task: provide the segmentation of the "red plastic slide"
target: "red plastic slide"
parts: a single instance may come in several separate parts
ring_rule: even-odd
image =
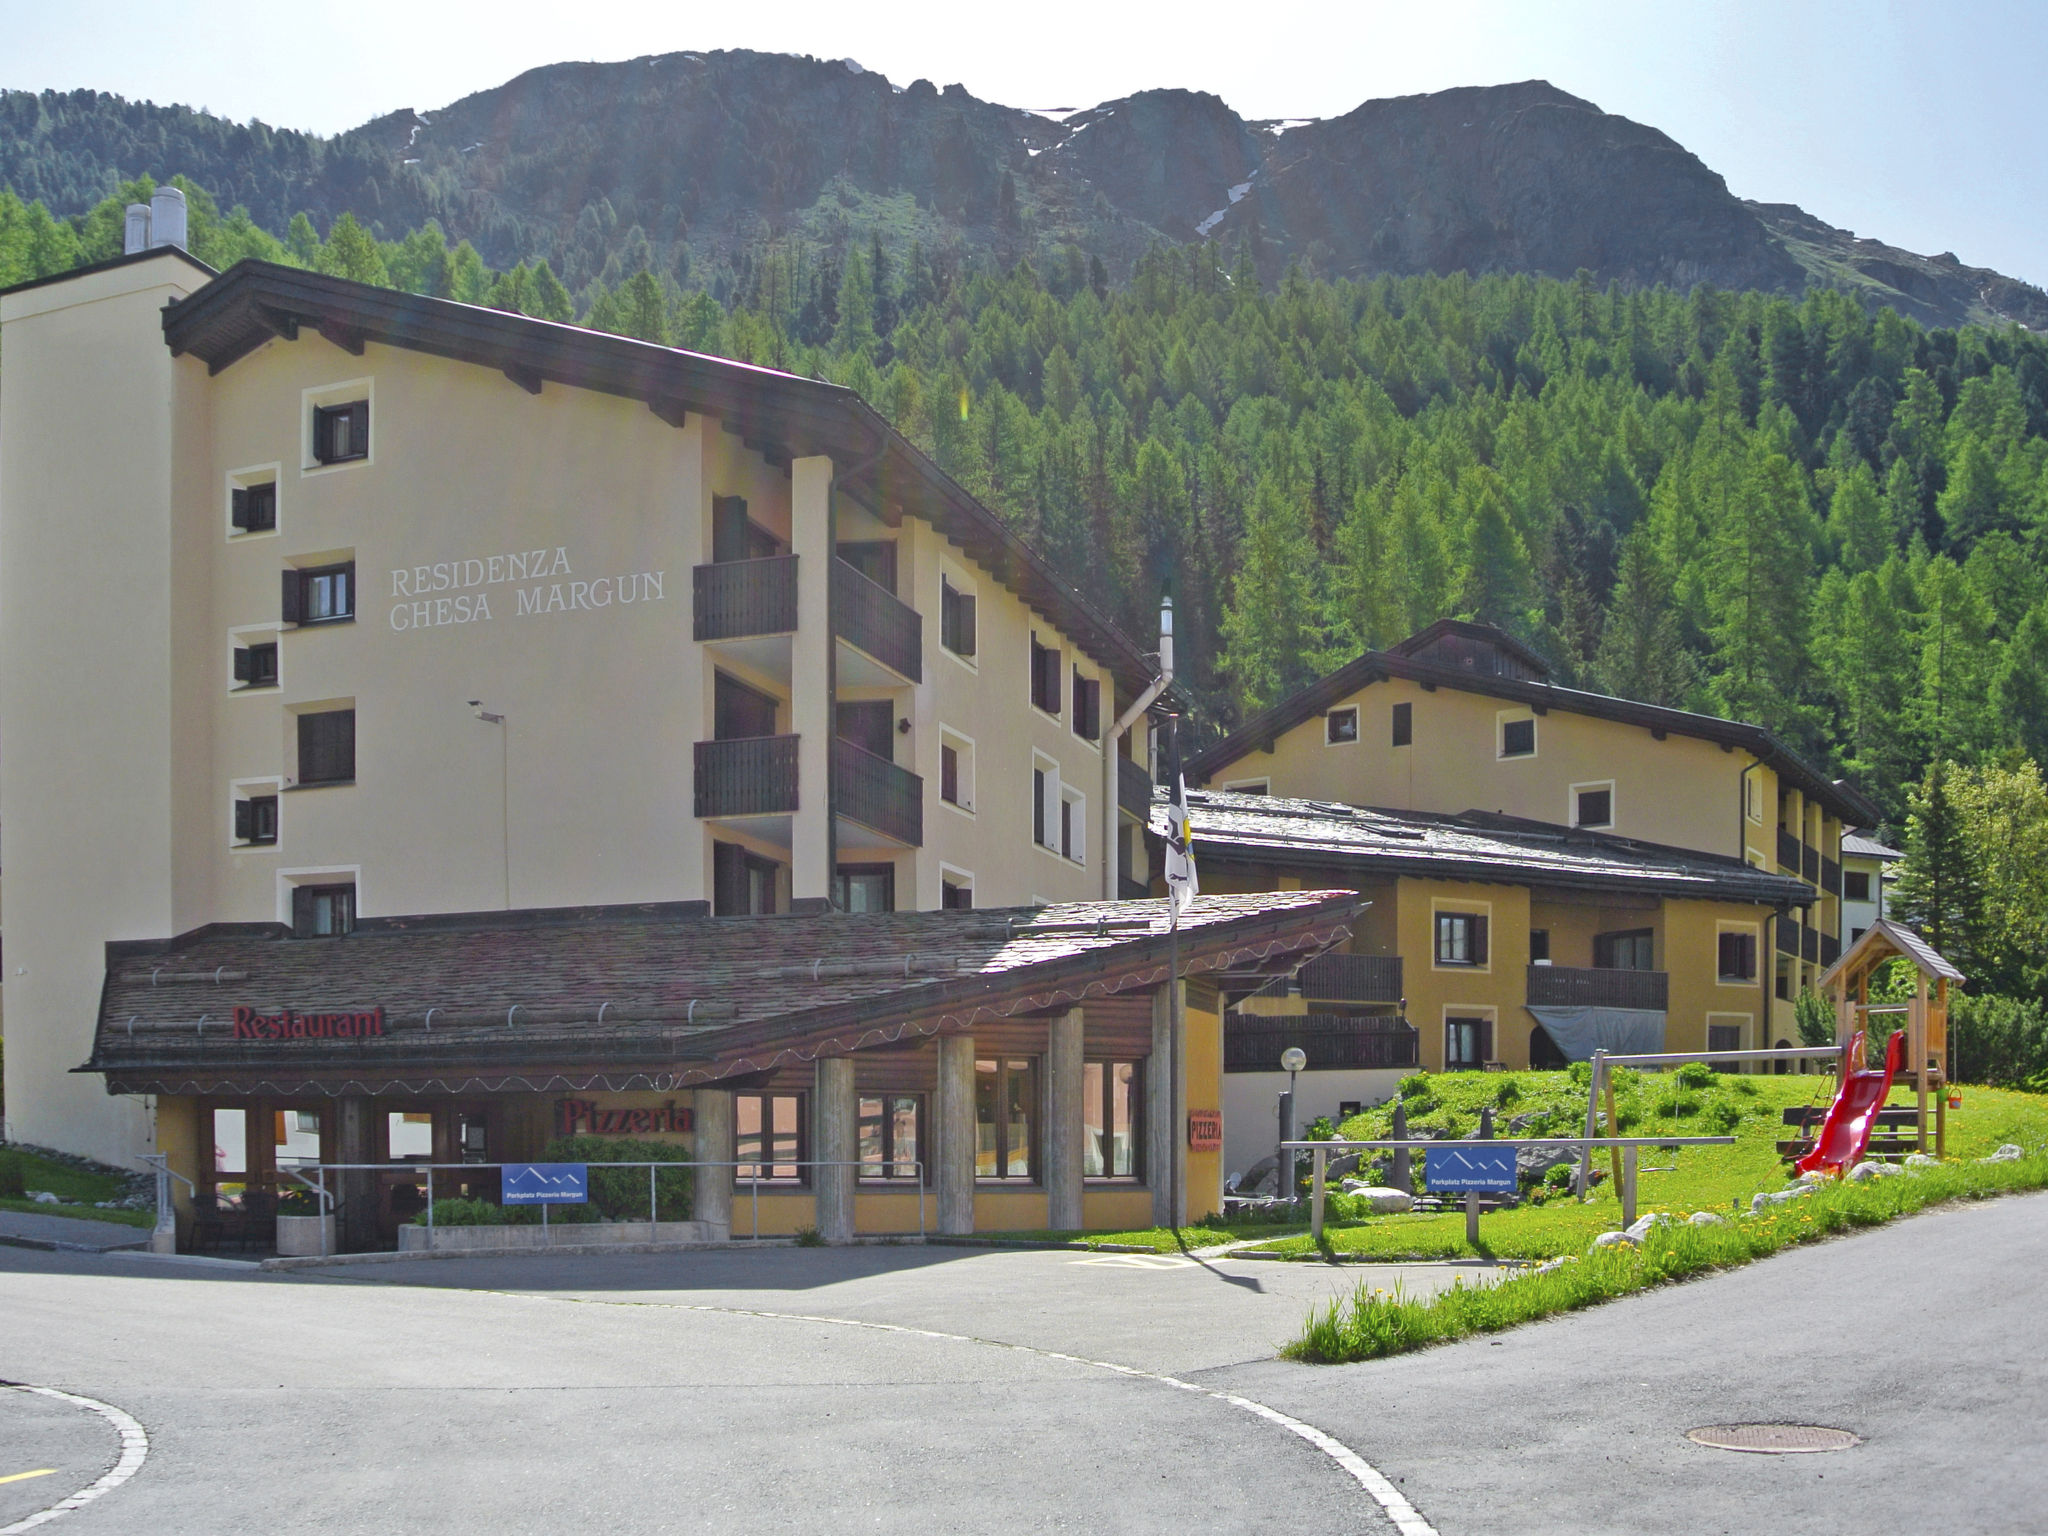
[[[1901,1029],[1889,1038],[1883,1070],[1859,1070],[1847,1073],[1824,1121],[1812,1152],[1798,1160],[1795,1166],[1801,1174],[1829,1168],[1839,1177],[1863,1157],[1879,1109],[1885,1104],[1894,1076],[1901,1064],[1906,1032]],[[1864,1036],[1860,1031],[1852,1040],[1849,1060],[1861,1060]]]

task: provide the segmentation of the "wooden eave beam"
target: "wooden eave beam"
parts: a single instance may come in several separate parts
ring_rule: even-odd
[[[543,379],[538,371],[518,364],[509,364],[503,370],[504,375],[512,382],[530,394],[538,396],[542,393]]]
[[[331,320],[322,320],[318,327],[321,336],[335,346],[355,356],[363,356],[366,346],[366,334],[363,330]]]

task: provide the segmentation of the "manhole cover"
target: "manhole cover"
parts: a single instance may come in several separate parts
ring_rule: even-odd
[[[1689,1431],[1687,1438],[1704,1446],[1734,1451],[1775,1454],[1840,1451],[1861,1443],[1859,1437],[1847,1431],[1827,1427],[1791,1424],[1729,1424],[1703,1427]]]

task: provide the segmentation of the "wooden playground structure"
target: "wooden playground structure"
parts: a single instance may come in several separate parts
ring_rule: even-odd
[[[1911,1087],[1916,1098],[1912,1109],[1880,1109],[1877,1124],[1891,1134],[1882,1140],[1873,1138],[1868,1151],[1877,1153],[1928,1152],[1945,1157],[1949,1072],[1947,1024],[1951,984],[1962,984],[1963,974],[1914,931],[1892,921],[1879,918],[1820,979],[1819,988],[1836,1006],[1837,1044],[1845,1052],[1845,1066],[1852,1071],[1864,1063],[1846,1063],[1846,1053],[1860,1034],[1866,1041],[1878,1038],[1873,1021],[1893,1022],[1902,1015],[1905,1044],[1902,1066],[1893,1079],[1892,1088]],[[1891,962],[1903,959],[1915,972],[1914,996],[1907,1002],[1870,1002],[1872,976]]]

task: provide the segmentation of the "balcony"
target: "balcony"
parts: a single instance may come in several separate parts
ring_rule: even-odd
[[[701,564],[694,568],[693,597],[693,635],[697,642],[786,634],[798,629],[797,555]]]
[[[1802,844],[1797,836],[1786,828],[1780,827],[1777,831],[1777,862],[1781,868],[1797,872],[1801,867]]]
[[[1336,954],[1322,956],[1305,964],[1299,974],[1300,991],[1304,997],[1333,1001],[1362,1002],[1399,1002],[1404,995],[1402,958],[1392,957]]]
[[[1800,934],[1800,953],[1803,960],[1810,963],[1818,963],[1820,954],[1820,935],[1815,929],[1802,927]]]
[[[839,639],[909,682],[922,682],[922,619],[918,612],[844,561],[834,557],[831,569],[831,596],[834,625]]]
[[[1821,859],[1818,850],[1808,845],[1802,845],[1800,869],[1801,877],[1816,887],[1820,886],[1822,874]]]
[[[1823,856],[1821,860],[1821,870],[1820,887],[1823,893],[1840,899],[1842,892],[1842,868],[1836,861]]]
[[[922,845],[922,777],[843,739],[835,739],[832,745],[834,782],[833,805],[834,812],[896,843],[913,847]]]
[[[1598,1007],[1661,1011],[1668,1008],[1668,973],[1659,971],[1531,965],[1527,970],[1527,1006]]]
[[[786,735],[695,742],[694,754],[694,814],[700,818],[725,818],[792,814],[798,807],[798,736]]]
[[[1799,954],[1799,926],[1794,920],[1784,917],[1779,917],[1773,921],[1776,937],[1775,946],[1778,952],[1797,958]]]
[[[1121,811],[1143,823],[1149,820],[1153,795],[1152,779],[1144,766],[1128,758],[1118,756],[1118,803]]]
[[[1224,1030],[1224,1063],[1226,1072],[1281,1071],[1280,1056],[1289,1047],[1299,1046],[1308,1056],[1308,1070],[1347,1069],[1409,1069],[1419,1065],[1418,1030],[1397,1020],[1310,1013],[1301,1015],[1229,1015]]]
[[[1834,936],[1823,933],[1819,939],[1819,963],[1823,968],[1832,966],[1840,959],[1841,947],[1839,939]]]

